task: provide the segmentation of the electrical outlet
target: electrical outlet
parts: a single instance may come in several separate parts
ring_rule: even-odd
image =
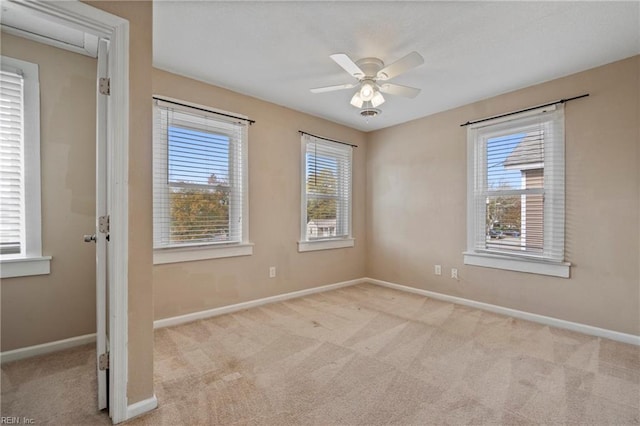
[[[441,275],[442,271],[441,273],[441,265],[435,265],[434,270],[435,275]]]
[[[276,276],[276,268],[275,266],[271,266],[269,269],[269,278],[275,278]]]
[[[454,279],[458,279],[458,270],[456,268],[452,268],[451,271],[451,278]]]

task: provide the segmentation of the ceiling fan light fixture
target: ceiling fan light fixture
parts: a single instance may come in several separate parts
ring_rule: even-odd
[[[376,108],[375,107],[371,101],[367,101],[363,103],[363,107],[361,108],[359,112],[362,117],[364,117],[368,122],[368,119],[375,117],[381,113],[382,112],[380,109]]]
[[[359,94],[363,101],[371,101],[376,93],[377,91],[375,87],[372,83],[368,82],[364,82],[361,87]]]
[[[362,98],[361,97],[360,92],[356,92],[350,101],[351,105],[357,108],[361,108],[363,106],[364,102]]]
[[[376,108],[381,105],[385,102],[385,100],[381,92],[379,91],[375,91],[375,93],[371,100],[371,103],[374,108]]]
[[[366,119],[368,120],[368,119],[376,116],[380,114],[381,112],[382,111],[376,108],[365,108],[360,111],[360,115]]]

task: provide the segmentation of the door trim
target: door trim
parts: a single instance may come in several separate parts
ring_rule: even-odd
[[[109,187],[110,241],[108,249],[109,269],[109,310],[110,364],[110,377],[113,377],[114,396],[112,415],[113,424],[128,419],[127,406],[128,354],[128,224],[129,102],[129,22],[120,18],[119,23],[113,27],[111,40],[109,64],[111,83],[111,101],[109,107],[108,153],[107,163],[110,167]]]
[[[108,183],[110,190],[109,198],[111,230],[110,234],[108,274],[110,278],[109,289],[110,372],[113,377],[112,384],[113,397],[110,402],[110,412],[113,423],[119,423],[128,419],[127,385],[128,377],[128,189],[129,111],[129,24],[127,20],[78,1],[60,2],[41,2],[30,0],[10,0],[13,4],[22,7],[24,12],[69,26],[77,28],[110,40],[109,67],[111,82],[111,94],[108,108],[109,112],[107,160],[111,172]]]

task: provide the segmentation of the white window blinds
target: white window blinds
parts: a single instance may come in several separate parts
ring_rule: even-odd
[[[247,210],[246,189],[247,181],[246,158],[247,123],[185,106],[181,106],[159,100],[155,100],[153,161],[154,165],[153,189],[154,195],[154,249],[203,245],[239,243],[245,239],[246,233],[243,218]]]
[[[302,217],[303,228],[302,232],[304,241],[309,241],[322,239],[351,238],[352,158],[352,146],[324,140],[307,134],[303,134],[303,175],[304,195]]]
[[[2,70],[0,74],[0,255],[13,254],[19,254],[24,251],[25,237],[25,196],[24,173],[24,101],[23,78],[19,73]]]
[[[530,257],[559,262],[564,261],[564,117],[562,105],[556,105],[510,118],[484,123],[469,129],[469,144],[474,153],[472,172],[474,176],[471,213],[474,232],[471,250],[493,252],[509,256]]]

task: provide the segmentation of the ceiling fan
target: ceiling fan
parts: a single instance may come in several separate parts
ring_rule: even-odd
[[[354,94],[350,102],[355,108],[363,108],[361,114],[366,117],[377,115],[381,111],[376,108],[386,101],[382,93],[412,98],[416,97],[420,93],[421,89],[386,82],[399,75],[424,63],[423,57],[418,53],[414,51],[386,67],[383,61],[377,58],[364,58],[354,62],[347,54],[339,53],[329,55],[332,59],[353,77],[357,79],[359,83],[349,83],[310,89],[312,93],[321,93],[358,87],[358,91]]]

